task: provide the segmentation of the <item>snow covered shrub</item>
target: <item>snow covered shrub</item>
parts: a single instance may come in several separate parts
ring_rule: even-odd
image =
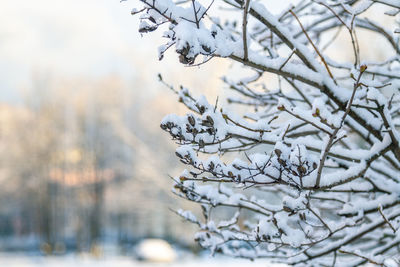
[[[252,259],[269,258],[297,266],[357,266],[367,263],[385,266],[398,266],[400,213],[400,98],[398,93],[400,86],[400,48],[396,17],[400,10],[400,2],[396,0],[342,0],[338,1],[308,0],[301,1],[213,0],[142,0],[143,9],[132,11],[140,14],[140,33],[160,30],[166,42],[158,48],[160,60],[167,49],[174,50],[183,64],[197,66],[217,57],[236,62],[255,74],[248,77],[223,78],[228,87],[237,93],[226,102],[247,107],[247,113],[230,112],[220,104],[210,104],[205,97],[195,98],[186,87],[176,91],[180,100],[191,111],[185,116],[169,115],[161,123],[161,128],[169,133],[179,146],[176,152],[178,159],[188,167],[175,181],[174,192],[179,196],[202,205],[204,218],[197,218],[192,212],[180,210],[176,212],[200,228],[194,239],[213,252]],[[365,33],[382,43],[382,47],[372,47],[360,43],[359,32]],[[235,212],[231,218],[222,220],[215,210],[220,207],[228,207]],[[270,12],[270,5],[281,5],[279,14]],[[350,49],[339,51],[338,44],[343,44]],[[378,60],[366,62],[365,55]],[[272,73],[278,82],[270,82]]]

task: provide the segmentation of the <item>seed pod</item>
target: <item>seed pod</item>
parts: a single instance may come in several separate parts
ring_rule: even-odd
[[[191,126],[195,126],[195,120],[193,116],[189,116],[188,119],[189,122]]]
[[[210,162],[208,166],[209,170],[214,170],[215,164],[212,162]]]
[[[306,168],[302,165],[300,166],[298,166],[297,170],[300,175],[304,175],[306,172]]]
[[[203,106],[198,106],[198,109],[201,115],[202,114],[205,112],[205,107]]]
[[[210,53],[211,52],[211,48],[205,45],[202,45],[202,49],[207,53]]]
[[[360,72],[364,72],[367,68],[367,66],[365,65],[361,65],[360,68]]]
[[[198,143],[199,144],[199,148],[204,148],[205,144],[205,143],[201,138]]]
[[[283,210],[287,212],[292,212],[292,209],[286,206],[283,206]]]
[[[212,127],[214,124],[214,122],[211,116],[207,116],[206,118],[207,120],[210,124]]]
[[[313,117],[316,117],[320,115],[320,110],[317,108],[316,107],[315,113],[312,114]]]
[[[286,163],[283,159],[279,158],[278,161],[284,168],[286,165]]]

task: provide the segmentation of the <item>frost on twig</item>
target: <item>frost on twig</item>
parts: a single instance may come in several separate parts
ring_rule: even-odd
[[[388,266],[397,261],[395,257],[400,244],[400,135],[398,130],[400,125],[400,52],[397,25],[384,25],[369,15],[385,7],[384,13],[392,17],[399,13],[400,7],[398,1],[300,1],[296,6],[290,5],[277,15],[270,12],[266,2],[245,0],[203,1],[142,0],[140,33],[161,32],[166,41],[159,48],[160,60],[168,49],[175,50],[181,63],[188,65],[203,64],[213,57],[224,58],[254,72],[252,77],[224,77],[223,82],[235,93],[228,98],[228,103],[245,107],[246,113],[232,112],[222,105],[210,104],[204,96],[194,97],[187,88],[176,89],[168,85],[190,112],[184,116],[167,115],[161,123],[161,128],[167,132],[178,145],[176,156],[186,167],[182,174],[174,178],[174,194],[202,206],[203,218],[179,209],[176,213],[200,227],[195,239],[203,246],[216,253],[252,259],[265,258],[300,266],[358,266],[365,263]],[[378,62],[363,62],[362,53],[357,34],[360,30],[372,33],[390,46],[390,51],[368,51],[389,56]],[[334,46],[342,27],[347,36],[352,57],[345,62],[337,60],[325,48]],[[273,74],[280,81],[274,89],[266,82],[265,73]],[[204,62],[198,59],[199,54],[205,57]],[[221,15],[225,10],[229,15]]]

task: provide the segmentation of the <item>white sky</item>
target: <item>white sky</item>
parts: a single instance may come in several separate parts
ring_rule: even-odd
[[[130,12],[134,5],[138,5],[139,0],[132,0],[120,3],[120,0],[1,0],[0,15],[0,71],[1,75],[0,84],[0,101],[13,102],[17,103],[24,88],[30,88],[33,76],[40,76],[84,77],[99,77],[109,74],[115,74],[122,77],[131,82],[140,81],[139,87],[157,93],[156,74],[160,72],[171,81],[183,84],[194,90],[198,87],[203,93],[212,91],[217,87],[221,87],[218,78],[223,75],[226,68],[217,63],[207,63],[200,68],[186,68],[179,64],[175,53],[168,53],[162,64],[157,61],[157,47],[161,44],[158,33],[141,38],[138,32],[138,17],[133,17]],[[277,8],[280,1],[271,1],[269,8]],[[210,88],[209,82],[213,80],[218,81]],[[220,91],[213,94],[220,95]]]
[[[129,13],[135,5],[140,5],[138,0],[132,0],[120,3],[120,0],[0,0],[1,4],[0,13],[0,71],[1,75],[0,84],[0,101],[13,102],[18,102],[22,89],[30,87],[33,76],[53,75],[67,77],[99,77],[109,74],[116,74],[130,81],[141,81],[140,87],[146,87],[156,92],[154,78],[158,72],[162,72],[164,76],[190,87],[200,87],[201,91],[210,85],[204,82],[207,75],[208,81],[221,77],[224,73],[219,64],[207,64],[200,68],[186,68],[178,63],[176,55],[169,53],[161,64],[157,61],[157,48],[161,43],[160,39],[154,39],[161,33],[141,38],[138,32],[138,17],[134,17]],[[154,80],[149,84],[143,85],[143,80]],[[272,7],[278,6],[276,0],[271,2]]]
[[[0,98],[6,101],[12,101],[18,97],[18,88],[28,85],[32,74],[46,72],[68,75],[85,76],[89,75],[96,76],[109,73],[120,74],[125,77],[132,77],[135,71],[135,66],[132,59],[139,54],[143,56],[143,52],[150,53],[156,58],[156,45],[153,47],[154,51],[145,48],[145,42],[140,41],[140,36],[137,32],[137,18],[133,18],[130,13],[133,2],[121,3],[117,0],[16,0],[2,0],[0,11],[0,71],[2,78],[0,82],[1,93]]]

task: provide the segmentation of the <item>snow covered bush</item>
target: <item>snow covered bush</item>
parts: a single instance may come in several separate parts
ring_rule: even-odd
[[[236,93],[226,101],[236,108],[230,107],[230,111],[222,104],[210,104],[204,96],[196,98],[184,87],[176,91],[180,100],[190,111],[186,116],[168,115],[161,123],[161,128],[169,133],[179,146],[175,154],[188,168],[175,178],[174,191],[177,195],[201,205],[204,218],[197,218],[192,212],[179,210],[178,214],[200,228],[194,239],[214,253],[247,258],[270,258],[293,265],[303,266],[357,266],[367,263],[385,266],[397,266],[400,246],[400,134],[398,130],[400,125],[400,55],[398,19],[400,4],[399,0],[281,1],[234,0],[142,0],[142,9],[131,11],[140,16],[140,33],[161,32],[166,41],[159,48],[160,61],[167,50],[175,50],[182,64],[196,66],[218,57],[240,64],[250,75],[246,77],[223,77],[224,83]],[[369,45],[360,46],[359,32],[367,33],[384,46],[364,51]],[[232,211],[232,218],[221,218],[220,206]],[[344,43],[349,47],[350,51],[339,51],[337,43]],[[270,11],[269,5],[281,5],[279,14]],[[363,58],[366,52],[379,59],[368,62]],[[347,61],[335,59],[335,55],[347,52]]]

